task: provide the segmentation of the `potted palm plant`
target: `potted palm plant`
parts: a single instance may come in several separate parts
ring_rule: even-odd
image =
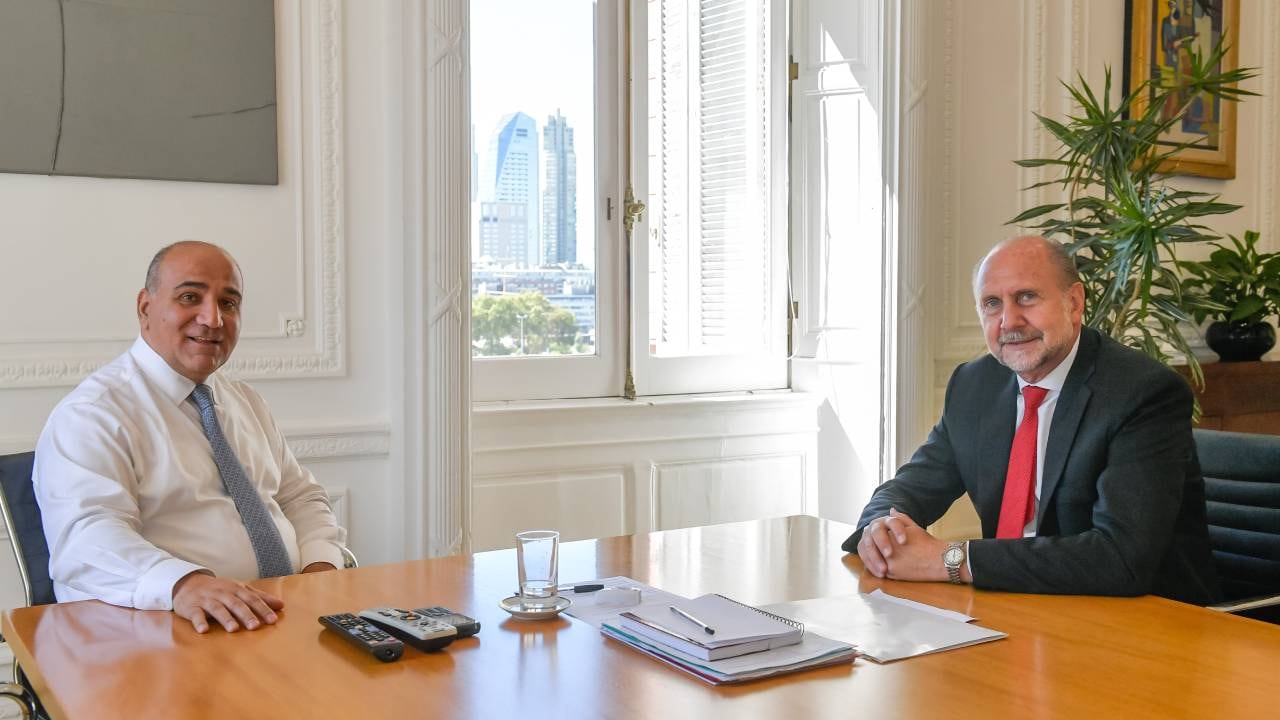
[[[1181,121],[1197,98],[1211,97],[1233,102],[1252,94],[1237,85],[1257,74],[1253,68],[1220,70],[1227,46],[1222,41],[1206,55],[1192,51],[1185,75],[1170,79],[1158,75],[1140,83],[1130,92],[1113,102],[1112,77],[1108,67],[1102,92],[1097,94],[1080,75],[1074,84],[1063,83],[1079,110],[1062,121],[1036,114],[1041,125],[1058,141],[1057,155],[1016,161],[1020,166],[1053,168],[1060,175],[1030,187],[1060,185],[1066,201],[1032,207],[1007,222],[1028,227],[1065,243],[1074,257],[1087,294],[1084,323],[1166,363],[1185,356],[1195,385],[1203,386],[1203,376],[1186,334],[1195,336],[1187,309],[1200,301],[1186,296],[1175,266],[1179,249],[1189,244],[1204,244],[1221,238],[1202,223],[1206,217],[1233,212],[1240,206],[1221,202],[1218,194],[1173,188],[1161,164],[1192,143],[1170,145],[1162,141],[1168,130]]]
[[[1226,362],[1258,360],[1275,345],[1275,329],[1267,322],[1268,318],[1280,317],[1280,252],[1260,253],[1256,248],[1259,235],[1256,231],[1246,231],[1243,240],[1229,235],[1230,246],[1214,243],[1215,249],[1206,261],[1179,261],[1178,266],[1186,273],[1181,285],[1184,295],[1197,297],[1199,303],[1190,310],[1200,324],[1210,317],[1215,320],[1206,331],[1206,343]]]

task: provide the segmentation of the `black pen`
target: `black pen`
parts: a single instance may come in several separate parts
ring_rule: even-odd
[[[566,585],[557,586],[557,590],[561,592],[572,590],[575,594],[582,593],[586,593],[598,591],[605,588],[602,583],[586,583],[588,584]]]
[[[708,634],[714,635],[716,631],[712,627],[685,611],[671,604],[668,608],[673,612],[690,621],[700,626]]]

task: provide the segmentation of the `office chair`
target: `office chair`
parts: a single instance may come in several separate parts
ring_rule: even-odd
[[[42,526],[40,510],[36,500],[32,483],[33,452],[0,456],[0,510],[7,528],[23,586],[27,606],[52,603],[56,601],[48,571],[49,554]],[[9,698],[18,704],[22,719],[41,717],[38,700],[31,690],[15,659],[13,666],[14,682],[0,684],[0,698]]]
[[[1205,484],[1210,541],[1214,563],[1226,601],[1211,608],[1280,624],[1280,436],[1263,435],[1195,429],[1194,438]]]
[[[344,562],[343,567],[346,569],[358,568],[358,560],[352,551],[345,547],[341,547]]]

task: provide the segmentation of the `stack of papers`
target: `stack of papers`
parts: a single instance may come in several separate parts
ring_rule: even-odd
[[[851,646],[825,638],[813,633],[805,633],[800,643],[770,650],[719,660],[703,660],[679,651],[671,647],[632,635],[606,621],[601,628],[603,634],[628,645],[660,661],[714,685],[742,682],[807,669],[852,662],[858,654]]]
[[[599,624],[602,634],[711,684],[737,683],[812,668],[852,662],[858,654],[850,644],[836,641],[805,630],[801,624],[781,616],[771,614],[718,595],[705,595],[693,600],[674,597],[667,593],[655,594],[645,593],[646,602],[602,619]],[[671,611],[673,605],[714,628],[714,635],[706,633],[701,626]]]
[[[1005,633],[968,623],[970,617],[875,591],[871,594],[856,594],[774,604],[762,609],[801,620],[807,627],[844,642],[856,642],[859,653],[879,664],[925,654],[964,647],[1008,637]]]
[[[672,647],[681,652],[705,660],[717,660],[801,643],[803,625],[737,602],[718,594],[709,594],[690,600],[681,600],[668,606],[652,605],[621,613],[621,625],[629,634]],[[690,617],[699,619],[714,629],[710,634]],[[671,608],[677,608],[683,615]]]

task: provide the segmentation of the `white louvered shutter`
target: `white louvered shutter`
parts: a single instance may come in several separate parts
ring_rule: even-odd
[[[637,82],[637,108],[643,108],[632,144],[646,153],[632,165],[647,170],[638,193],[649,208],[634,237],[640,268],[648,274],[636,303],[649,342],[635,351],[638,391],[657,393],[785,387],[785,205],[780,199],[785,188],[785,48],[782,3],[771,0],[647,0],[643,49],[644,83]]]

